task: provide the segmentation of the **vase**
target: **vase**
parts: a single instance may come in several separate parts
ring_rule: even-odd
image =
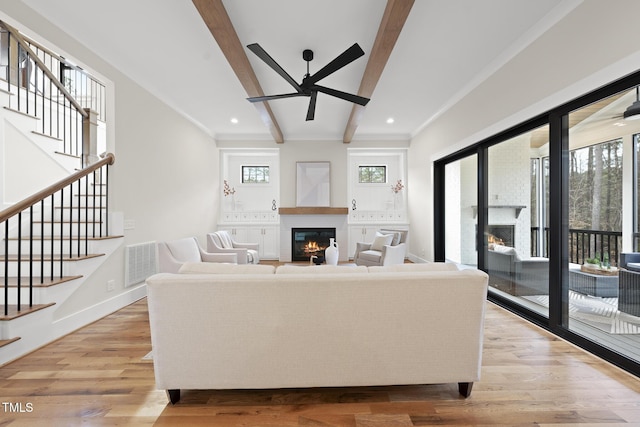
[[[325,259],[327,265],[337,265],[339,256],[339,252],[338,245],[334,238],[330,238],[330,242],[329,246],[325,250]]]

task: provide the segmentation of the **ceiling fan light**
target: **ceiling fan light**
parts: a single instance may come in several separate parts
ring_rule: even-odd
[[[627,120],[639,120],[640,118],[640,101],[635,101],[632,105],[627,108],[623,114],[624,119]]]

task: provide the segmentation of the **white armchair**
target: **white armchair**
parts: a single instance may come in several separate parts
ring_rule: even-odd
[[[237,254],[215,254],[206,252],[202,250],[195,236],[171,241],[157,243],[158,252],[159,268],[160,272],[177,273],[181,266],[186,262],[204,262],[237,263]]]
[[[374,266],[384,266],[404,263],[406,248],[407,230],[380,229],[376,234],[374,241],[369,243],[358,242],[354,256],[354,261],[356,265]]]
[[[207,235],[207,250],[212,253],[217,253],[221,254],[225,253],[236,254],[238,264],[259,264],[259,243],[241,243],[234,241],[228,231],[222,230]]]

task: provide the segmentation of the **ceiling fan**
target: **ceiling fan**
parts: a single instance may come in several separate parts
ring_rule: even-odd
[[[248,44],[247,47],[250,50],[294,87],[296,92],[283,94],[253,97],[247,98],[250,102],[259,102],[285,98],[306,96],[311,98],[309,104],[306,117],[307,121],[314,120],[317,95],[320,92],[351,102],[364,106],[369,102],[368,98],[363,97],[333,89],[322,86],[316,84],[317,82],[347,65],[365,54],[364,52],[356,42],[341,54],[314,74],[309,75],[309,63],[313,58],[313,51],[308,49],[303,51],[303,58],[307,63],[307,72],[299,85],[258,43]]]

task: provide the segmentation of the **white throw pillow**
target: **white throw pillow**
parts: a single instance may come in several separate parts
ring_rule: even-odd
[[[394,235],[392,234],[382,234],[378,232],[376,232],[376,236],[372,244],[371,245],[371,250],[380,251],[382,251],[382,248],[387,245],[390,245],[393,239]]]

